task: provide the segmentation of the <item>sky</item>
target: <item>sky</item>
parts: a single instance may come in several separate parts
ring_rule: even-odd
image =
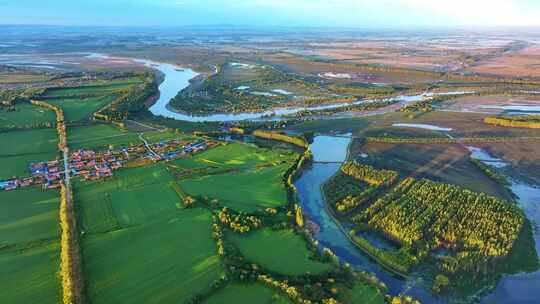
[[[374,28],[433,27],[482,27],[515,26],[540,26],[540,0],[45,0],[0,0],[0,24],[90,25],[113,26],[181,26],[223,24],[243,26],[284,26]]]

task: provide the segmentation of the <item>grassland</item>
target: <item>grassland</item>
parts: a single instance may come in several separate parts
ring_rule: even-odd
[[[192,174],[179,179],[178,184],[185,190],[188,195],[206,197],[218,200],[221,205],[240,211],[253,211],[270,207],[277,207],[287,205],[287,196],[282,177],[284,173],[290,166],[294,160],[294,153],[288,152],[266,150],[239,143],[234,143],[218,147],[197,155],[192,158],[176,161],[173,165],[186,169],[199,169],[211,174]]]
[[[234,234],[228,236],[232,242],[237,247],[247,260],[254,262],[273,272],[288,275],[302,275],[307,273],[316,274],[322,273],[331,269],[331,265],[322,263],[312,259],[310,251],[307,249],[303,239],[291,230],[284,230],[276,231],[269,228],[264,228],[245,236]]]
[[[27,168],[30,163],[35,162],[52,160],[57,157],[57,135],[55,129],[30,129],[32,130],[0,132],[0,142],[5,143],[0,146],[0,168],[3,168],[0,172],[0,179],[5,178],[9,178],[15,176],[28,176],[30,174]]]
[[[58,211],[59,197],[56,191],[43,192],[37,187],[7,192],[0,192],[0,286],[0,303],[58,303],[61,295],[59,280],[57,274],[59,267],[59,245]]]
[[[215,294],[204,303],[211,304],[242,303],[263,303],[286,304],[293,303],[291,300],[278,291],[276,290],[261,284],[231,284]]]
[[[16,127],[23,127],[27,125],[36,125],[48,123],[55,124],[55,116],[53,111],[47,110],[28,104],[18,104],[14,106],[14,111],[8,111],[4,108],[0,107],[0,128],[5,128],[13,126]]]

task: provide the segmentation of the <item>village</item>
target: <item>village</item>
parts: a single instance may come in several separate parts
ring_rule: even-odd
[[[92,181],[112,177],[114,171],[124,167],[131,162],[145,162],[150,163],[154,162],[167,161],[197,153],[218,145],[219,141],[209,140],[201,140],[194,142],[172,139],[147,145],[143,144],[135,145],[126,147],[116,150],[109,149],[104,151],[97,151],[85,149],[76,150],[69,155],[69,173],[72,177],[80,179],[84,181]],[[14,178],[0,182],[0,190],[9,191],[24,187],[35,185],[41,185],[44,190],[59,188],[64,175],[63,165],[58,159],[44,162],[31,163],[28,168],[30,176],[19,178]]]

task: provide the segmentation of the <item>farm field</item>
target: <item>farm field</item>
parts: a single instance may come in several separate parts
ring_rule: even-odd
[[[61,289],[60,280],[58,274],[60,253],[59,242],[55,241],[47,244],[40,245],[20,251],[16,250],[12,251],[0,250],[0,284],[3,288],[0,291],[0,302],[5,303],[46,303],[55,304],[61,302]]]
[[[49,110],[45,110],[45,109],[28,104],[18,104],[14,106],[15,111],[8,111],[0,108],[0,128],[6,128],[12,126],[19,127],[31,124],[35,125],[48,123],[53,124],[56,122],[54,112]]]
[[[29,176],[28,166],[33,162],[46,161],[56,159],[58,155],[57,150],[57,138],[56,129],[35,129],[16,131],[4,132],[0,132],[0,141],[8,144],[0,146],[0,166],[2,169],[0,172],[0,179],[5,178]]]
[[[69,122],[74,122],[82,120],[91,116],[95,112],[106,105],[110,103],[114,100],[114,95],[103,95],[105,96],[93,97],[69,98],[47,99],[46,102],[55,105],[60,106],[64,111],[65,119]]]
[[[260,284],[231,284],[210,297],[205,303],[210,304],[240,303],[263,303],[286,304],[294,303],[277,290],[272,289],[259,283]]]
[[[75,194],[79,204],[78,212],[82,230],[86,233],[82,241],[83,265],[89,296],[92,303],[117,303],[123,299],[129,298],[139,303],[160,303],[174,301],[184,302],[198,293],[202,292],[221,275],[222,269],[218,258],[215,254],[215,245],[211,235],[211,218],[209,212],[201,209],[187,210],[179,209],[180,199],[170,186],[172,178],[163,165],[159,164],[154,166],[121,170],[110,181],[75,184]],[[144,292],[140,292],[143,285]]]
[[[114,126],[107,124],[97,124],[99,125],[79,126],[70,128],[70,133],[68,138],[69,142],[68,142],[70,149],[74,150],[83,148],[100,150],[105,149],[112,145],[115,148],[123,146],[138,144],[142,143],[137,134],[135,133],[120,130]]]
[[[75,182],[74,187],[74,192],[77,197],[79,208],[78,212],[82,229],[88,233],[120,229],[143,224],[156,218],[177,211],[180,203],[180,199],[169,184],[174,181],[170,174],[162,164],[152,166],[119,170],[113,178],[105,181],[83,182]]]
[[[59,196],[57,191],[43,191],[38,187],[30,187],[30,188],[7,192],[0,192],[0,240],[0,248],[13,246],[23,248],[42,241],[56,240],[58,237],[58,225],[57,221],[58,213]]]
[[[0,291],[0,303],[30,303],[34,302],[49,303],[58,303],[61,296],[60,281],[57,274],[59,267],[59,235],[58,214],[59,196],[56,191],[50,191],[44,192],[36,187],[8,192],[0,192],[0,283],[3,287]]]
[[[237,247],[247,260],[254,262],[273,272],[288,275],[302,275],[306,273],[319,274],[327,271],[331,269],[331,265],[327,264],[311,259],[310,254],[302,238],[290,230],[281,230],[277,231],[269,228],[264,228],[245,236],[234,234],[228,235],[233,244]]]
[[[239,143],[234,143],[219,147],[197,155],[189,159],[181,159],[173,163],[181,168],[213,171],[213,174],[200,173],[180,178],[177,183],[191,196],[200,196],[218,200],[221,205],[240,211],[253,211],[270,207],[279,207],[285,205],[287,201],[286,191],[283,184],[283,174],[291,166],[294,159],[294,153],[290,152],[285,153],[262,149]]]
[[[48,89],[42,97],[53,98],[69,97],[82,96],[92,96],[108,94],[115,93],[115,91],[120,91],[126,89],[135,84],[140,83],[140,79],[136,77],[131,77],[133,78],[114,80],[101,80],[93,82],[88,84],[75,87],[67,88],[56,88]]]
[[[83,270],[87,283],[88,297],[92,303],[118,303],[129,298],[131,303],[161,303],[184,302],[209,288],[214,280],[219,279],[224,271],[215,252],[215,245],[211,235],[211,217],[208,211],[195,209],[172,212],[165,216],[156,218],[140,225],[106,233],[90,233],[82,240]]]

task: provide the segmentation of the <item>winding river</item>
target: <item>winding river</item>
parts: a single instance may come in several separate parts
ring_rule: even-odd
[[[308,110],[314,111],[341,108],[353,105],[374,102],[380,100],[360,100],[349,103],[339,103],[305,107],[285,107],[259,112],[231,113],[221,113],[202,116],[190,115],[173,109],[170,105],[170,101],[181,91],[190,85],[190,81],[200,74],[188,68],[183,68],[174,64],[157,62],[145,59],[123,58],[111,57],[107,55],[96,53],[90,53],[86,58],[99,60],[122,59],[130,60],[136,63],[141,64],[159,71],[164,75],[164,80],[159,86],[160,97],[149,109],[153,115],[179,120],[193,122],[221,122],[264,119],[277,120],[284,116],[289,115]],[[455,92],[433,93],[428,92],[415,95],[403,95],[389,98],[386,100],[400,101],[403,105],[439,95],[460,95],[470,93],[463,91],[457,91]]]
[[[315,236],[321,245],[330,248],[341,260],[366,271],[375,273],[379,279],[387,285],[391,294],[408,294],[424,303],[447,303],[448,299],[441,298],[433,294],[427,285],[423,283],[420,275],[413,273],[405,279],[394,276],[366,256],[349,241],[346,234],[335,221],[326,208],[321,191],[321,185],[337,172],[342,162],[347,159],[348,147],[352,139],[346,136],[316,136],[311,146],[314,162],[295,183],[298,190],[299,200],[307,219],[314,221],[321,229]],[[170,100],[190,84],[191,80],[199,75],[193,70],[176,66],[172,64],[155,62],[148,60],[132,59],[133,61],[155,69],[164,74],[164,81],[159,85],[160,97],[150,110],[154,115],[190,122],[217,122],[262,119],[269,116],[273,119],[279,119],[279,116],[288,115],[307,110],[333,109],[350,105],[350,103],[337,104],[309,107],[280,108],[269,111],[254,113],[216,114],[205,116],[194,116],[178,112],[170,107]],[[523,273],[504,276],[493,291],[478,302],[487,303],[539,303],[540,295],[540,271],[532,273]],[[515,179],[511,179],[511,190],[519,197],[518,202],[533,225],[537,229],[533,229],[537,252],[540,252],[540,233],[537,225],[540,221],[540,188],[534,187]],[[412,96],[399,96],[393,98],[405,104],[435,96],[431,92]],[[89,58],[107,60],[108,56],[90,53]],[[438,95],[465,94],[469,92],[445,92]],[[472,155],[488,155],[475,149]],[[493,158],[482,160],[493,166]],[[354,104],[371,102],[364,99]],[[507,165],[500,164],[499,168]]]

